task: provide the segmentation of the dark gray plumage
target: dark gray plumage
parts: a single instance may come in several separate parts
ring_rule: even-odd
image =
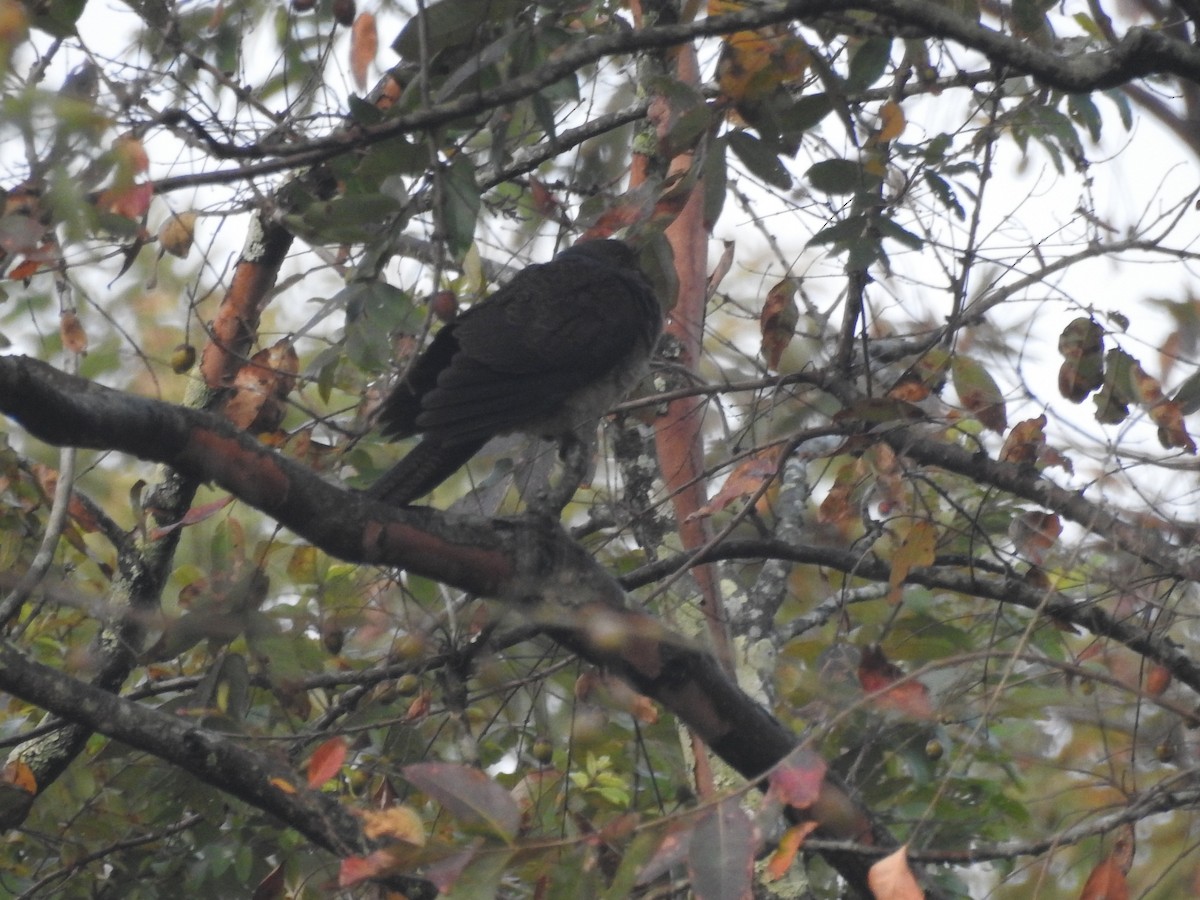
[[[563,450],[592,444],[596,421],[641,379],[662,327],[662,309],[631,248],[617,239],[581,243],[558,254],[551,262],[527,267],[504,286],[441,329],[383,405],[380,420],[384,435],[397,440],[420,433],[422,441],[368,490],[374,498],[404,506],[432,490],[462,466],[492,437],[517,431],[558,440]]]

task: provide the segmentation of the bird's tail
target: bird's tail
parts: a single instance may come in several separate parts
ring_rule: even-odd
[[[406,506],[431,491],[462,466],[483,447],[486,441],[482,440],[444,445],[428,440],[423,440],[402,459],[375,482],[366,492],[371,498],[399,506]]]

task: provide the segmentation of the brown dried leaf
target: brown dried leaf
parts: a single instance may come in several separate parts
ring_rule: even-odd
[[[158,240],[163,250],[181,259],[187,256],[193,244],[195,223],[197,219],[197,214],[191,210],[170,216],[161,226],[158,235]]]
[[[925,894],[916,880],[907,862],[907,844],[872,865],[868,872],[868,885],[876,900],[923,900]]]
[[[378,50],[378,38],[375,17],[370,12],[364,12],[355,19],[351,31],[350,56],[350,68],[356,84],[360,90],[365,90],[367,85],[367,77],[371,63],[375,60]]]
[[[799,317],[798,309],[795,302],[796,284],[794,280],[789,278],[779,282],[770,289],[760,315],[760,328],[762,339],[762,352],[769,368],[778,371],[781,357],[793,338]]]
[[[1047,423],[1047,416],[1043,414],[1035,418],[1024,420],[1013,426],[1005,440],[999,457],[1000,461],[1029,466],[1036,464],[1045,445],[1045,436],[1044,429]]]
[[[62,313],[60,319],[60,332],[64,348],[73,354],[86,355],[88,344],[87,336],[75,311],[67,310]]]

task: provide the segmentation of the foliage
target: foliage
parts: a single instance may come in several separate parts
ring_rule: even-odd
[[[166,414],[116,443],[64,392],[36,426],[12,386],[36,383],[23,360],[0,374],[0,549],[3,655],[0,893],[29,897],[241,896],[373,896],[384,888],[465,896],[742,896],[772,880],[833,898],[842,878],[878,897],[1183,896],[1200,890],[1194,851],[1197,668],[1195,470],[1200,305],[1193,286],[1195,185],[1157,160],[1167,145],[1194,164],[1200,59],[1190,5],[1128,4],[1113,21],[1097,2],[1071,15],[1047,3],[825,2],[697,4],[491,0],[142,4],[0,2],[0,342],[125,393],[210,412],[347,490],[321,513],[339,522],[376,515],[354,496],[397,456],[370,428],[380,397],[434,329],[520,268],[583,236],[629,235],[675,320],[653,375],[605,424],[598,472],[563,515],[573,541],[631,592],[636,634],[598,613],[583,569],[493,593],[420,568],[382,568],[261,509],[282,497],[319,498],[319,482],[271,480],[250,469],[197,486],[202,469],[163,471],[132,457],[169,462]],[[492,445],[428,501],[462,517],[396,513],[432,556],[479,548],[460,571],[485,566],[481,531],[506,535],[522,506],[521,482],[555,464],[549,446]],[[719,723],[686,714],[703,672],[646,673],[652,644],[669,661],[705,641],[757,697]],[[734,767],[778,737],[717,727],[764,708],[796,737],[763,784],[697,765],[682,722]],[[245,453],[209,419],[189,419],[195,458]],[[628,667],[593,665],[618,644]]]

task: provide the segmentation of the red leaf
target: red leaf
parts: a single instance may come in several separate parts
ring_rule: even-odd
[[[1110,856],[1100,863],[1092,870],[1080,896],[1080,900],[1128,900],[1129,891],[1125,876],[1117,862]]]
[[[799,809],[806,809],[816,801],[821,791],[827,769],[827,765],[820,755],[803,747],[799,747],[792,751],[784,761],[773,770],[769,776],[770,789],[783,803]]]
[[[347,743],[343,737],[338,736],[328,740],[319,746],[312,755],[307,766],[307,778],[309,788],[317,789],[338,774],[347,754]]]

